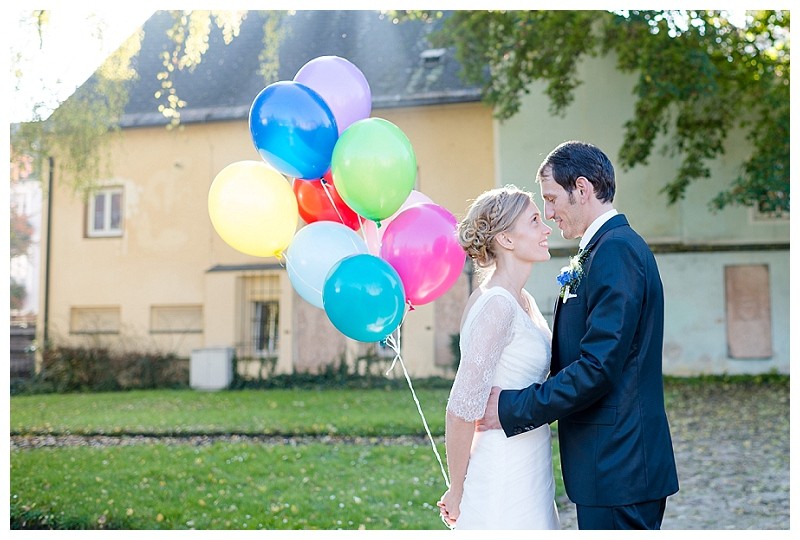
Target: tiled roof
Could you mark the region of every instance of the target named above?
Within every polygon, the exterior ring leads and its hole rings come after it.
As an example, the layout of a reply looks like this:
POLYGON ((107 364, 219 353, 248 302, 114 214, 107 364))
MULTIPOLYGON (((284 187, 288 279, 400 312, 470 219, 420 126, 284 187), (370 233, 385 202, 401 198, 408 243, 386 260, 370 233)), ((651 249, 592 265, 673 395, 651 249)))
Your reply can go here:
MULTIPOLYGON (((291 80, 305 63, 319 56, 333 55, 348 59, 360 69, 370 84, 374 108, 480 101, 480 87, 463 83, 459 76, 459 67, 450 49, 433 49, 426 38, 439 23, 412 21, 397 24, 377 11, 358 10, 354 11, 299 11, 286 14, 281 24, 284 35, 279 51, 278 80, 291 80)), ((259 73, 259 56, 264 47, 263 35, 266 12, 251 10, 242 24, 240 34, 229 45, 224 43, 221 31, 213 24, 207 51, 195 69, 175 71, 172 78, 177 95, 188 104, 181 110, 181 123, 245 119, 256 95, 269 84, 259 73)), ((140 53, 134 61, 139 77, 131 86, 121 127, 164 125, 167 121, 157 110, 158 102, 153 95, 160 87, 155 75, 163 70, 161 52, 173 50, 174 45, 165 32, 172 24, 172 17, 166 12, 156 12, 144 25, 145 36, 140 53)))

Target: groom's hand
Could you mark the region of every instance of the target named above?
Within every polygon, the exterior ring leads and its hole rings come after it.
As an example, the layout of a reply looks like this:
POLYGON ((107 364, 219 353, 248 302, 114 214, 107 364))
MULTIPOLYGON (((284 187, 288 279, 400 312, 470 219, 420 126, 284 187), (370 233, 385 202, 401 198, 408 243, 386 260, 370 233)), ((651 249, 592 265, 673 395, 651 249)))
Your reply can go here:
POLYGON ((479 419, 476 423, 476 427, 477 431, 485 431, 493 429, 502 429, 498 413, 498 404, 501 388, 497 387, 492 387, 483 418, 479 419))

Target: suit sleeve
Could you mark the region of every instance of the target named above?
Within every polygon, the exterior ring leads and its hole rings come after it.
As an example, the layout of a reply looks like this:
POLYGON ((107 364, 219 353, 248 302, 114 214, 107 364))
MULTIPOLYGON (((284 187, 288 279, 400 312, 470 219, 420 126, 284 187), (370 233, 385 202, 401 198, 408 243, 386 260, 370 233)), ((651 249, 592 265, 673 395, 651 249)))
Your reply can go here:
POLYGON ((588 407, 607 394, 618 380, 629 356, 641 313, 646 288, 644 257, 624 238, 613 236, 598 247, 580 287, 586 296, 587 310, 586 332, 580 343, 580 357, 576 359, 563 359, 564 368, 544 382, 521 390, 505 390, 500 394, 498 412, 505 434, 511 436, 557 420, 588 407))

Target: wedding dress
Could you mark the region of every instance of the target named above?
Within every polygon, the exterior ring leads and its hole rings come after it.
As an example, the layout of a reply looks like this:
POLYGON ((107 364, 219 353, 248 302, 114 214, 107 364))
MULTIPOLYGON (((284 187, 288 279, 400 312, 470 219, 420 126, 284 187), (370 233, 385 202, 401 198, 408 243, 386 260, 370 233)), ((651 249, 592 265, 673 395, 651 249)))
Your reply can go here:
MULTIPOLYGON (((467 313, 460 335, 461 360, 448 401, 447 411, 467 421, 482 418, 492 385, 507 389, 519 389, 545 380, 549 372, 551 332, 532 296, 525 291, 531 315, 525 312, 509 291, 501 287, 491 287, 484 291, 467 313)), ((554 499, 555 493, 552 459, 550 425, 545 425, 519 435, 507 437, 502 429, 474 433, 459 515, 455 529, 560 529, 560 523, 554 499)))

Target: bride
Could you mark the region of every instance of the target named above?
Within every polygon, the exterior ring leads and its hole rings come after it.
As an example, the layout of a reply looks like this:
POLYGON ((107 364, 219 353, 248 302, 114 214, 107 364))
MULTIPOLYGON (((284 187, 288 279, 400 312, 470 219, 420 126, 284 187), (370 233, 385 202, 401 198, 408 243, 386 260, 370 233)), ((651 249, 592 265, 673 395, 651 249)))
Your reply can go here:
POLYGON ((476 265, 486 270, 487 276, 470 297, 462 317, 460 338, 461 358, 446 409, 446 452, 451 484, 438 503, 443 521, 453 529, 560 529, 554 498, 555 490, 552 463, 550 427, 545 425, 509 439, 502 430, 475 431, 475 421, 483 416, 491 387, 523 388, 546 379, 550 366, 550 331, 532 296, 523 288, 535 262, 550 260, 547 239, 552 230, 544 222, 531 194, 511 186, 486 191, 474 201, 458 228, 460 243, 476 265))

